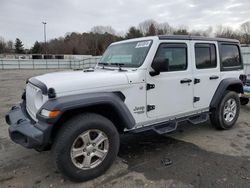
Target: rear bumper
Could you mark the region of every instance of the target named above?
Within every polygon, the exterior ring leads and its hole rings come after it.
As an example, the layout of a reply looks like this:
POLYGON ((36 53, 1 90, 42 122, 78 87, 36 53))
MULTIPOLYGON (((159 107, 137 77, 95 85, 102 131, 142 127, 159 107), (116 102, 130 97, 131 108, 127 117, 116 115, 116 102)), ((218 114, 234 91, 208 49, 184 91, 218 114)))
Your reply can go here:
POLYGON ((34 122, 28 115, 26 111, 24 103, 22 103, 16 106, 15 106, 9 111, 5 117, 7 125, 8 123, 9 125, 9 133, 10 137, 14 142, 19 144, 27 148, 32 148, 40 150, 43 150, 40 148, 44 148, 49 144, 50 140, 50 137, 52 126, 53 125, 42 122, 34 122))

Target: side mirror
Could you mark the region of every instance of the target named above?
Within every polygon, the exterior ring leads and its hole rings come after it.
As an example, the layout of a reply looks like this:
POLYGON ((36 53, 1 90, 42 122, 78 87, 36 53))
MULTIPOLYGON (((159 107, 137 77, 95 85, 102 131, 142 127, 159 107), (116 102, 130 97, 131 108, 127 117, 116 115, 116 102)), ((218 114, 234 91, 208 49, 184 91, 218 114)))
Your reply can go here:
POLYGON ((160 72, 165 72, 169 70, 169 60, 166 58, 155 58, 151 66, 154 70, 155 71, 151 71, 150 74, 151 76, 155 76, 160 74, 160 72))

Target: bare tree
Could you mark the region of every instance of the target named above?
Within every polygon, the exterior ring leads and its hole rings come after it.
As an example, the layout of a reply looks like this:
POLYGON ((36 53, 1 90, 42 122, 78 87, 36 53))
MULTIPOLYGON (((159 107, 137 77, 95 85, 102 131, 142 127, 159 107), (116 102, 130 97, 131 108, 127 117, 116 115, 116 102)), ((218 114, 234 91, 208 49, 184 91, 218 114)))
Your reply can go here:
POLYGON ((162 22, 164 23, 159 23, 157 26, 158 34, 161 35, 168 35, 173 34, 174 30, 173 27, 172 27, 166 22, 162 22))
POLYGON ((143 33, 144 36, 148 36, 150 32, 151 34, 149 35, 168 35, 173 34, 174 30, 167 22, 159 23, 152 19, 151 19, 141 22, 138 26, 139 30, 143 33), (155 32, 152 31, 155 30, 155 32), (150 30, 151 28, 151 32, 150 30))
POLYGON ((0 36, 0 53, 4 53, 5 51, 6 45, 3 37, 0 36))
POLYGON ((151 20, 146 20, 140 23, 139 23, 138 27, 141 32, 142 32, 144 36, 148 34, 146 33, 149 33, 149 30, 150 26, 154 25, 155 28, 158 24, 155 20, 149 19, 151 20))
POLYGON ((209 27, 205 30, 193 30, 188 33, 195 36, 197 36, 212 37, 213 35, 213 28, 211 27, 209 27))
POLYGON ((228 26, 224 26, 221 25, 217 26, 215 33, 216 37, 229 38, 234 38, 234 32, 232 28, 228 26))
POLYGON ((243 33, 248 34, 250 34, 250 21, 243 23, 240 27, 243 33))
POLYGON ((175 28, 173 34, 176 35, 189 35, 188 27, 185 25, 180 25, 179 27, 175 28))
POLYGON ((92 26, 91 32, 101 34, 108 33, 113 35, 117 35, 116 34, 115 28, 114 30, 111 26, 94 26, 93 28, 92 26))
POLYGON ((204 32, 205 36, 211 37, 214 36, 213 29, 212 25, 211 27, 210 25, 204 32))
POLYGON ((9 40, 8 42, 7 40, 6 46, 8 50, 12 51, 14 49, 14 45, 13 41, 9 40))
POLYGON ((243 23, 240 27, 242 34, 242 40, 241 42, 246 44, 250 44, 250 21, 243 23))

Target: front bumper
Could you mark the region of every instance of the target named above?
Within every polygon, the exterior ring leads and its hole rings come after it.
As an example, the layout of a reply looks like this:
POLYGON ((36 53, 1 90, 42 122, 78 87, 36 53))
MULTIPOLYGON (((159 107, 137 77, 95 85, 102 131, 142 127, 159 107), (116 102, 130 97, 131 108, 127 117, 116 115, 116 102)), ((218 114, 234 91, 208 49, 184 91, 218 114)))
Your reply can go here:
POLYGON ((27 148, 33 148, 39 150, 43 150, 40 148, 44 148, 49 144, 50 140, 50 136, 52 128, 52 125, 42 122, 35 122, 31 119, 27 113, 24 102, 20 104, 16 106, 15 106, 9 111, 5 117, 7 124, 9 124, 9 133, 10 137, 14 142, 19 144, 27 148))

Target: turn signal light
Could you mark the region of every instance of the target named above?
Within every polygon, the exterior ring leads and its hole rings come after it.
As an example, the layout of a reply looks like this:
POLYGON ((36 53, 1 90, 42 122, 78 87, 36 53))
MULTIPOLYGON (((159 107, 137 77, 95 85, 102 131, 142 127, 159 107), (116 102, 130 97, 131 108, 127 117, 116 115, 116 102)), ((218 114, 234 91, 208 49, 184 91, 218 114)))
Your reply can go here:
POLYGON ((49 114, 49 118, 53 118, 57 117, 60 113, 60 111, 51 111, 49 114))
POLYGON ((56 118, 60 113, 60 111, 51 111, 44 109, 41 111, 41 115, 42 115, 48 118, 56 118))

